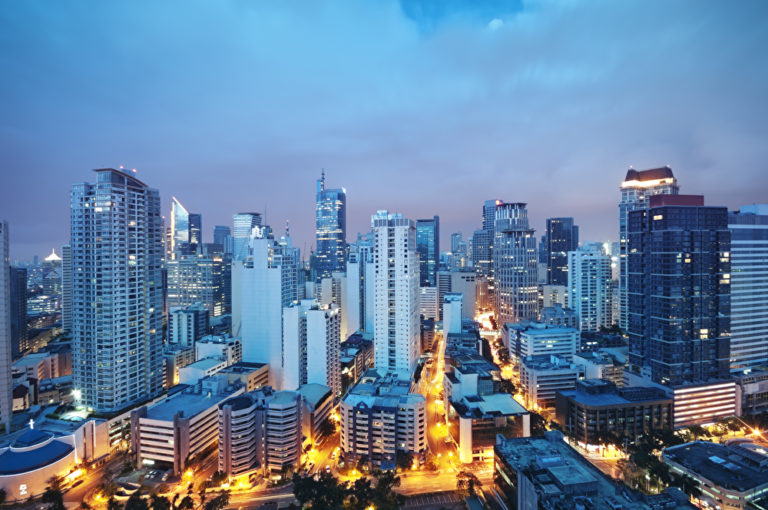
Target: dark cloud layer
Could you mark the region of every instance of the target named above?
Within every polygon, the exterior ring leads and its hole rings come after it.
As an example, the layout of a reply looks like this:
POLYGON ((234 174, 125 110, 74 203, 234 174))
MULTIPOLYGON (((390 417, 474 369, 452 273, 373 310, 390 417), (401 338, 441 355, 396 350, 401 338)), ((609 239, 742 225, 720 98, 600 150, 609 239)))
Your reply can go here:
POLYGON ((576 1, 475 2, 437 1, 369 2, 38 1, 8 0, 0 3, 0 216, 10 220, 14 257, 26 257, 60 246, 68 238, 68 194, 71 183, 93 179, 90 168, 125 165, 162 192, 166 210, 173 194, 192 211, 203 213, 206 239, 215 224, 229 224, 236 210, 267 210, 270 223, 278 229, 288 219, 299 247, 313 244, 314 181, 324 166, 331 185, 347 187, 350 233, 367 230, 371 213, 384 207, 414 217, 441 216, 444 244, 452 230, 469 234, 479 223, 481 202, 488 197, 527 202, 537 230, 548 216, 575 215, 584 239, 615 239, 618 186, 629 164, 639 168, 671 164, 685 192, 706 194, 708 203, 730 206, 768 201, 768 129, 764 120, 768 111, 768 3, 759 0, 729 3, 710 1, 576 1))

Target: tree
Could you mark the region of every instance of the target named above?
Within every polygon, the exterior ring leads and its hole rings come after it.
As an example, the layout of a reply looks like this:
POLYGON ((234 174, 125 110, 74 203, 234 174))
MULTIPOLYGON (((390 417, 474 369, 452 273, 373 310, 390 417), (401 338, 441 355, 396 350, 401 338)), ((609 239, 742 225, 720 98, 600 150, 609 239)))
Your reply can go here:
POLYGON ((150 502, 151 510, 172 510, 171 501, 166 497, 154 493, 150 495, 150 502))
POLYGON ((329 417, 321 423, 318 431, 321 437, 328 437, 336 433, 336 427, 330 417, 329 417))
POLYGON ((107 469, 104 473, 101 480, 99 487, 100 492, 108 499, 115 495, 119 489, 117 485, 114 481, 114 476, 111 470, 107 469))
POLYGON ((477 495, 477 489, 481 487, 482 485, 480 481, 475 474, 470 471, 465 470, 458 473, 457 478, 457 491, 465 497, 473 497, 477 495))
POLYGON ((84 501, 83 500, 77 508, 80 510, 92 510, 93 507, 84 501))
POLYGON ((358 478, 350 488, 348 493, 349 497, 348 505, 347 506, 349 510, 363 510, 369 506, 374 496, 374 491, 369 478, 358 478))
POLYGON ((223 510, 229 504, 230 496, 229 491, 223 491, 223 492, 208 502, 204 506, 204 510, 223 510))
POLYGON ((546 426, 547 420, 541 415, 535 412, 530 412, 530 430, 531 436, 539 436, 543 435, 547 431, 546 426))
POLYGON ((413 455, 408 452, 398 451, 396 458, 396 463, 397 467, 403 470, 407 470, 412 466, 413 462, 413 455))
POLYGON ((347 483, 341 483, 330 473, 322 472, 317 478, 306 476, 302 476, 297 473, 292 476, 294 495, 303 508, 307 504, 314 509, 321 510, 328 510, 340 508, 342 507, 347 495, 347 483))
POLYGON ((66 508, 63 502, 63 493, 61 489, 61 480, 57 477, 52 477, 48 482, 48 486, 42 497, 42 502, 48 504, 48 510, 65 510, 66 508))
POLYGON ((107 503, 107 510, 123 510, 123 505, 119 502, 113 497, 110 497, 107 503))
POLYGON ((141 495, 138 490, 132 494, 127 501, 125 505, 125 510, 149 510, 149 506, 147 502, 141 495))
POLYGON ((394 510, 399 508, 404 504, 405 498, 394 491, 394 488, 399 486, 401 482, 400 477, 393 471, 381 471, 377 470, 373 474, 376 481, 376 485, 374 489, 371 504, 376 508, 380 510, 394 510))
POLYGON ((211 483, 215 486, 219 486, 228 480, 228 476, 226 472, 222 471, 217 471, 212 474, 211 479, 211 483))
POLYGON ((7 497, 7 494, 4 488, 0 488, 0 505, 2 505, 5 501, 7 497))
POLYGON ((186 495, 181 501, 178 507, 177 506, 177 510, 194 510, 195 506, 194 500, 188 495, 186 495))
POLYGON ((499 391, 503 393, 507 393, 513 395, 516 393, 516 388, 511 380, 505 379, 501 379, 499 383, 499 391))

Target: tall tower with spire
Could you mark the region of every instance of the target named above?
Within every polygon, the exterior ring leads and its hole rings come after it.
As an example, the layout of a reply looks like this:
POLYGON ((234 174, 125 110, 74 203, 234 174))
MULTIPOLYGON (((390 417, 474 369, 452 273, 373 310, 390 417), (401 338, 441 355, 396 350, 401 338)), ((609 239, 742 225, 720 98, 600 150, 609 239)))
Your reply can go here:
POLYGON ((346 261, 346 192, 344 188, 332 189, 326 189, 325 174, 324 169, 321 174, 321 178, 317 180, 316 195, 316 250, 315 254, 317 267, 317 281, 325 277, 330 277, 335 271, 345 271, 346 261))

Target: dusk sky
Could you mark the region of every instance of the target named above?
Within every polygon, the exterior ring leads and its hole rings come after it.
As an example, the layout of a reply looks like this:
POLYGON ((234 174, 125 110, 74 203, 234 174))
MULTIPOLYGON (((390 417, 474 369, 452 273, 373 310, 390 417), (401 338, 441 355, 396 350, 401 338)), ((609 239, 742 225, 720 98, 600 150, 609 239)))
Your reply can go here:
POLYGON ((0 6, 0 217, 10 221, 12 259, 44 255, 68 242, 70 184, 96 179, 91 169, 123 165, 161 193, 166 217, 174 195, 192 212, 203 213, 204 240, 209 240, 214 225, 231 225, 233 212, 267 209, 268 221, 278 233, 289 219, 296 246, 308 250, 314 243, 314 182, 325 167, 329 186, 347 188, 349 241, 370 228, 370 214, 382 208, 414 218, 440 215, 443 250, 451 232, 461 231, 466 238, 479 226, 482 201, 492 198, 526 202, 538 236, 548 216, 575 216, 583 240, 616 240, 618 188, 630 164, 639 170, 670 164, 684 193, 704 193, 708 204, 735 207, 768 200, 768 3, 764 1, 587 1, 555 0, 466 2, 437 0, 303 2, 211 1, 1 1, 0 6))

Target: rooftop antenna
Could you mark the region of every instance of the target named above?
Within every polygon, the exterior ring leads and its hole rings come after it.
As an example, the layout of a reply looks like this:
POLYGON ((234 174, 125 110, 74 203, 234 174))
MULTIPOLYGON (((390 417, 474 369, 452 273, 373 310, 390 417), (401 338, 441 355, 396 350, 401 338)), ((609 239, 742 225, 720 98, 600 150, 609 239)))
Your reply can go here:
POLYGON ((290 224, 288 219, 286 219, 285 228, 285 235, 286 237, 290 237, 290 224))
POLYGON ((321 172, 321 191, 324 191, 325 189, 325 174, 324 167, 321 172))

